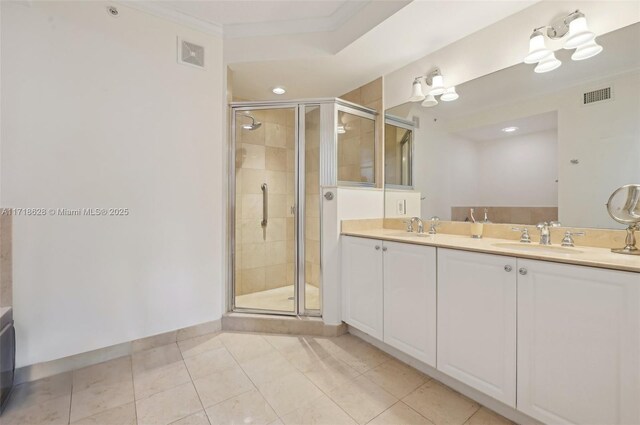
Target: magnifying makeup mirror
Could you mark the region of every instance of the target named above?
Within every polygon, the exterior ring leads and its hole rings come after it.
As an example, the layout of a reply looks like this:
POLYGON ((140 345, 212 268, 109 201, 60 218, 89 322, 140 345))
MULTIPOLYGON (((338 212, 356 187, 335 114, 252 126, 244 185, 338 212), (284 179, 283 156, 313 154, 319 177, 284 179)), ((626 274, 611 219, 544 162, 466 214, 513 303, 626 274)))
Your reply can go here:
POLYGON ((612 252, 616 253, 634 255, 640 255, 640 251, 636 246, 635 230, 640 230, 640 184, 630 184, 618 188, 610 197, 606 205, 609 214, 613 219, 622 224, 628 225, 624 248, 612 249, 612 252))

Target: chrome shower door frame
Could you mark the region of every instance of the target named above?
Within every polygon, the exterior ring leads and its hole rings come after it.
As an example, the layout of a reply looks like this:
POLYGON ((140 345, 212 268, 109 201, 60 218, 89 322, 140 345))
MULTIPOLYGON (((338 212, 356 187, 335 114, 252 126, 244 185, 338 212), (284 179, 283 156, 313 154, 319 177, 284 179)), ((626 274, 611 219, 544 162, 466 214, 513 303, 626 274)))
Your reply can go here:
POLYGON ((318 102, 310 103, 302 102, 237 102, 231 104, 231 127, 229 157, 229 169, 228 248, 228 297, 227 301, 230 311, 234 312, 279 315, 296 316, 300 315, 309 316, 321 316, 321 310, 306 310, 305 305, 305 195, 305 134, 304 115, 306 106, 317 106, 318 102), (294 170, 295 187, 294 192, 294 225, 295 229, 294 236, 295 257, 294 268, 294 306, 293 311, 286 311, 236 307, 236 271, 235 267, 236 257, 236 149, 237 145, 236 136, 237 123, 236 118, 237 112, 276 109, 295 109, 294 148, 295 165, 294 170))

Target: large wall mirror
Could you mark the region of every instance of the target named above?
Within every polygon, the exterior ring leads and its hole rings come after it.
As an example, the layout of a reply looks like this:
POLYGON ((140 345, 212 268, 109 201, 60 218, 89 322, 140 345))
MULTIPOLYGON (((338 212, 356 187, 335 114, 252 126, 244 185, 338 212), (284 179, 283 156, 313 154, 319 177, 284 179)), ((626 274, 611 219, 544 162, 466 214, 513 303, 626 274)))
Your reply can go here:
POLYGON ((605 204, 611 193, 623 184, 640 183, 640 24, 635 24, 598 37, 598 42, 605 48, 602 53, 588 60, 572 61, 569 50, 557 51, 556 56, 563 62, 561 67, 548 73, 536 74, 531 66, 523 63, 457 86, 460 99, 453 102, 442 102, 431 108, 421 106, 420 102, 403 104, 386 111, 387 123, 401 122, 411 132, 410 163, 404 165, 398 130, 392 129, 393 137, 385 135, 385 155, 394 155, 385 159, 385 217, 419 217, 426 219, 436 216, 443 220, 468 221, 470 208, 477 209, 476 219, 483 219, 485 208, 489 221, 496 223, 533 224, 543 221, 559 220, 564 226, 579 227, 622 228, 608 216, 605 204), (412 174, 407 179, 411 184, 403 185, 402 174, 408 170, 412 174))

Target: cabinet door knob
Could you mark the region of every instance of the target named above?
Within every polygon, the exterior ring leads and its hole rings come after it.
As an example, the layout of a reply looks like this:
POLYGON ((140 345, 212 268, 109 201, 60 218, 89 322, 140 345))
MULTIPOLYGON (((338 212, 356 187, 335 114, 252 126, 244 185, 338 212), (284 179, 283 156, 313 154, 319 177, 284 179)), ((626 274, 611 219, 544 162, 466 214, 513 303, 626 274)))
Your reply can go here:
POLYGON ((504 269, 507 272, 511 272, 512 270, 512 266, 508 265, 506 265, 505 264, 504 269))
POLYGON ((519 274, 524 275, 528 274, 527 273, 527 269, 525 268, 520 268, 519 270, 519 274))
POLYGON ((383 247, 382 249, 384 253, 385 252, 387 251, 387 247, 383 247))
POLYGON ((380 250, 380 246, 378 245, 376 245, 375 248, 375 250, 380 250))

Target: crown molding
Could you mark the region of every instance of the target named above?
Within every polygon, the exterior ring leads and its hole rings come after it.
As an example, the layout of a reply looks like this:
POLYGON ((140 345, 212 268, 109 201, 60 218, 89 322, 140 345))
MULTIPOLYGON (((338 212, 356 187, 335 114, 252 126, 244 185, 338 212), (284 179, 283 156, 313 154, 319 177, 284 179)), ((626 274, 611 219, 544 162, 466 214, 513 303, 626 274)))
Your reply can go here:
POLYGON ((127 0, 116 0, 115 4, 126 6, 206 33, 227 38, 238 38, 283 35, 320 32, 331 32, 340 28, 368 4, 372 0, 356 1, 346 1, 335 11, 330 15, 325 17, 255 23, 232 24, 226 25, 201 19, 166 6, 162 2, 127 0))
POLYGON ((238 38, 268 36, 284 35, 308 33, 321 32, 329 32, 337 30, 367 5, 371 0, 364 1, 346 1, 336 10, 331 15, 324 17, 290 20, 274 21, 259 23, 249 23, 224 25, 223 33, 225 38, 238 38))
POLYGON ((162 5, 161 2, 126 0, 118 0, 113 3, 125 6, 174 22, 208 34, 219 36, 223 36, 223 26, 220 24, 203 20, 162 5))

